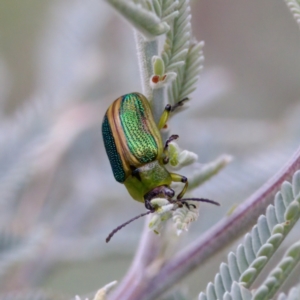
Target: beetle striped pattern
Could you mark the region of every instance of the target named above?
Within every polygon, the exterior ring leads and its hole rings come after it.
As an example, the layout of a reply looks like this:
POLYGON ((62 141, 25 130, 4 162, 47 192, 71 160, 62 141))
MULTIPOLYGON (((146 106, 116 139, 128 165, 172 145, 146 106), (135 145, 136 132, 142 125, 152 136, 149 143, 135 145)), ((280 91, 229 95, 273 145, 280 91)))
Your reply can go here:
POLYGON ((111 164, 114 176, 117 182, 124 182, 126 178, 125 177, 125 173, 122 166, 122 162, 119 154, 117 151, 116 145, 114 140, 109 122, 107 116, 105 115, 102 126, 102 133, 103 135, 104 143, 109 160, 111 164))
POLYGON ((138 93, 131 93, 123 96, 114 101, 107 111, 104 118, 102 126, 102 132, 106 151, 108 155, 115 179, 119 182, 123 183, 132 172, 132 170, 158 159, 161 156, 163 147, 160 133, 154 121, 151 109, 148 100, 142 95, 138 93))

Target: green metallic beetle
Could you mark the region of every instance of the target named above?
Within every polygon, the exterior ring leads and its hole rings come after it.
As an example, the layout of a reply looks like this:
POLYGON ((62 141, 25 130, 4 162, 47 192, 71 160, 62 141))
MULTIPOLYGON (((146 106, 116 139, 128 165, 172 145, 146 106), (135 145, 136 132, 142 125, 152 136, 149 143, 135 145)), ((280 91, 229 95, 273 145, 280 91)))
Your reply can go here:
POLYGON ((178 107, 183 105, 187 98, 184 99, 173 106, 167 104, 157 125, 154 120, 150 105, 146 97, 139 93, 131 93, 122 96, 115 100, 108 109, 104 117, 102 125, 102 133, 105 147, 111 166, 116 181, 124 184, 132 198, 140 202, 144 202, 146 207, 149 211, 132 219, 115 229, 109 236, 106 241, 108 242, 114 233, 132 221, 140 217, 155 211, 155 208, 151 204, 151 200, 155 198, 166 198, 172 203, 176 202, 179 206, 186 205, 189 209, 189 205, 186 200, 207 202, 219 205, 218 203, 211 200, 199 198, 182 198, 186 191, 188 186, 188 181, 186 177, 168 171, 164 165, 168 163, 168 144, 173 140, 178 138, 178 135, 173 135, 163 144, 160 130, 166 126, 170 113, 178 107), (172 200, 175 193, 170 187, 172 182, 180 182, 184 183, 184 187, 177 197, 177 200, 172 200))

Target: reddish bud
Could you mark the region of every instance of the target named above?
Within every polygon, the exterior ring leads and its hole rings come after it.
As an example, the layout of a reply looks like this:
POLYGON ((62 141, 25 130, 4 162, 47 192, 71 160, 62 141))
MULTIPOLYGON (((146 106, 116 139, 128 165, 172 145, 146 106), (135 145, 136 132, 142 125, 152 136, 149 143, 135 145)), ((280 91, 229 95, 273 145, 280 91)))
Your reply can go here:
POLYGON ((159 76, 158 75, 154 75, 153 77, 152 75, 152 82, 154 83, 158 83, 159 81, 159 76))

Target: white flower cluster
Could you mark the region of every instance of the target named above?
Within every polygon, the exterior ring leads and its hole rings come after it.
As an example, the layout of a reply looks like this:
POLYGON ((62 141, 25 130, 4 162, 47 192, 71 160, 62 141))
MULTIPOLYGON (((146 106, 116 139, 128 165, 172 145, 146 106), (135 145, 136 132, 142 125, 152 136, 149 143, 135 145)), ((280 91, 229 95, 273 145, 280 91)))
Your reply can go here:
MULTIPOLYGON (((184 230, 188 231, 189 224, 193 221, 197 220, 199 214, 198 210, 199 206, 199 203, 190 201, 187 201, 189 208, 186 204, 181 207, 176 202, 170 203, 167 199, 163 198, 156 198, 151 201, 152 206, 157 207, 156 212, 152 217, 149 223, 149 228, 158 234, 160 232, 164 222, 172 218, 178 235, 184 230)), ((185 150, 180 149, 176 142, 171 142, 169 145, 169 159, 168 168, 174 170, 178 170, 184 167, 192 164, 197 161, 198 157, 195 153, 185 150)), ((179 184, 174 186, 176 191, 179 187, 179 184)), ((180 189, 182 186, 180 183, 180 189)))
MULTIPOLYGON (((94 300, 106 300, 107 293, 117 284, 117 281, 112 281, 114 282, 109 283, 99 290, 98 291, 93 299, 94 300)), ((88 298, 82 299, 77 295, 75 296, 75 300, 89 300, 88 298)))
MULTIPOLYGON (((172 204, 168 199, 162 198, 156 198, 151 200, 151 205, 156 208, 156 212, 153 214, 148 226, 152 230, 156 233, 159 234, 165 221, 172 218, 177 234, 178 236, 183 231, 187 231, 191 222, 196 221, 199 215, 199 202, 191 201, 187 200, 187 205, 180 205, 180 203, 176 203, 176 199, 172 204)), ((178 170, 186 166, 196 163, 198 157, 195 153, 185 150, 180 149, 180 148, 176 142, 172 141, 169 145, 169 162, 167 166, 168 170, 178 170)), ((195 188, 215 174, 227 165, 232 159, 227 155, 223 155, 214 161, 202 166, 202 168, 189 178, 189 181, 193 182, 192 188, 195 188), (199 180, 200 177, 203 180, 199 180)), ((172 187, 178 195, 182 188, 182 183, 174 183, 172 187)))

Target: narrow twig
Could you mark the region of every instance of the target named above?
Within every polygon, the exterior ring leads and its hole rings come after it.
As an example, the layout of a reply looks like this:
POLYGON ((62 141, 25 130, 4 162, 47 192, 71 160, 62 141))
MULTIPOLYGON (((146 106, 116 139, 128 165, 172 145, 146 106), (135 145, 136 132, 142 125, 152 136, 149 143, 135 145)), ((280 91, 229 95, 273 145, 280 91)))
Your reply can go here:
MULTIPOLYGON (((126 275, 113 293, 109 295, 111 299, 119 300, 120 299, 130 299, 134 294, 142 285, 142 281, 146 276, 147 267, 152 263, 159 254, 162 246, 160 241, 160 237, 156 236, 153 232, 149 231, 148 225, 150 218, 146 217, 145 223, 140 243, 131 266, 126 275)), ((152 108, 161 105, 158 101, 161 95, 161 90, 153 94, 153 92, 150 86, 150 78, 153 74, 152 59, 153 56, 158 54, 158 40, 146 41, 140 33, 136 32, 135 33, 136 42, 137 48, 143 94, 150 100, 152 101, 152 108)), ((154 118, 157 119, 158 117, 156 113, 154 113, 154 118)), ((159 113, 161 114, 163 110, 159 113)))
POLYGON ((147 277, 145 274, 148 266, 152 263, 159 254, 161 249, 160 237, 154 234, 149 229, 148 224, 150 220, 149 217, 146 217, 144 227, 139 245, 130 268, 126 275, 114 291, 109 295, 109 299, 119 300, 120 299, 131 299, 135 292, 139 291, 139 289, 143 283, 143 278, 147 277))
POLYGON ((155 40, 147 41, 139 32, 135 31, 135 37, 137 49, 137 53, 138 57, 140 71, 143 94, 146 96, 149 101, 152 101, 153 96, 153 92, 151 87, 150 86, 150 79, 153 74, 152 59, 153 56, 158 55, 158 42, 155 38, 155 40))
POLYGON ((138 56, 142 87, 143 93, 147 98, 150 101, 154 118, 157 124, 166 104, 165 88, 163 87, 153 90, 150 86, 150 80, 153 73, 152 57, 158 55, 158 43, 157 39, 149 41, 145 40, 145 39, 141 34, 136 31, 135 34, 138 56))

